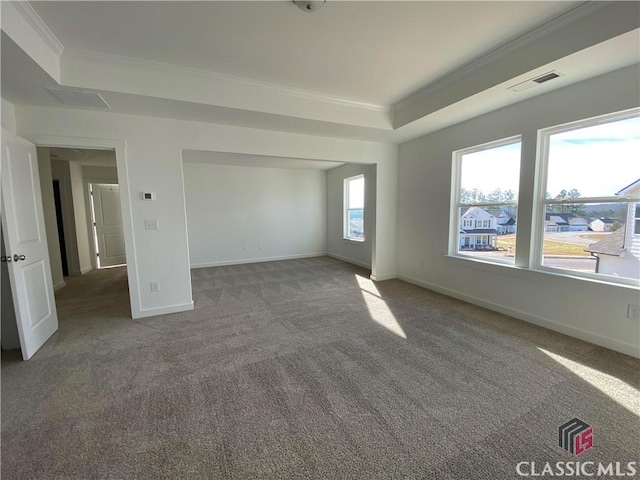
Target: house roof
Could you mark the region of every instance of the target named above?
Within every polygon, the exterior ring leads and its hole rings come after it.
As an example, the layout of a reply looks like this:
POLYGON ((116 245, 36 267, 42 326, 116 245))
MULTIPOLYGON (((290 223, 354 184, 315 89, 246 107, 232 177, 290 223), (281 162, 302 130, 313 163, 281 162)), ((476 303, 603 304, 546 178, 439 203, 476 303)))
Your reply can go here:
POLYGON ((469 207, 461 207, 461 217, 465 217, 467 216, 474 218, 480 218, 485 217, 484 220, 488 215, 489 217, 494 216, 486 208, 475 206, 469 207))
POLYGON ((624 228, 608 235, 601 240, 588 246, 585 250, 588 252, 613 256, 620 256, 625 251, 624 244, 624 228))
POLYGON ((592 222, 598 221, 598 220, 605 224, 612 224, 618 220, 611 218, 599 218, 595 220, 592 222))
POLYGON ((497 218, 498 217, 502 216, 506 216, 511 218, 515 218, 515 215, 509 212, 502 207, 496 207, 494 208, 485 208, 486 211, 490 213, 497 218))
POLYGON ((503 226, 507 225, 508 226, 517 224, 516 223, 516 219, 512 216, 510 216, 509 220, 501 225, 503 225, 503 226))
POLYGON ((565 218, 570 214, 546 214, 546 220, 557 224, 563 224, 563 225, 568 223, 568 218, 565 218))
POLYGON ((581 224, 585 224, 585 226, 588 222, 588 220, 584 218, 580 217, 574 217, 576 218, 571 218, 569 219, 569 223, 570 225, 581 224))
POLYGON ((636 189, 640 189, 640 179, 638 179, 620 190, 615 194, 618 195, 625 195, 629 193, 633 190, 636 189))

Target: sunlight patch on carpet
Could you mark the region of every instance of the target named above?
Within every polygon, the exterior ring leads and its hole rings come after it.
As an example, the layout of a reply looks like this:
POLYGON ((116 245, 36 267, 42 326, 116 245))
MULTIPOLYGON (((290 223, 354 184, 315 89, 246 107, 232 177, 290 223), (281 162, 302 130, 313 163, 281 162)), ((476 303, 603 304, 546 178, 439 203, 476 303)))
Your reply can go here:
POLYGON ((614 400, 628 410, 636 415, 640 415, 640 391, 623 381, 613 376, 551 352, 538 347, 539 350, 603 393, 614 400))
POLYGON ((371 319, 388 330, 401 338, 406 339, 406 335, 396 318, 379 292, 373 281, 368 278, 363 277, 359 275, 354 275, 357 281, 362 295, 369 312, 371 319))

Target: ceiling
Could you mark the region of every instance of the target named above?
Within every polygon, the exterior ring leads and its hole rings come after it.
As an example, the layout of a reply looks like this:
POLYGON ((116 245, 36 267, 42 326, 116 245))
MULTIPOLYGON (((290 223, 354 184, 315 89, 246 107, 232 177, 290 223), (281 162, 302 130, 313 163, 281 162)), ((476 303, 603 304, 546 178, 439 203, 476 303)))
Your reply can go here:
MULTIPOLYGON (((321 9, 309 15, 288 1, 229 2, 153 1, 100 2, 86 1, 2 2, 2 97, 14 104, 66 108, 44 87, 59 87, 100 93, 112 112, 162 117, 323 136, 400 143, 487 112, 601 74, 638 63, 640 56, 640 2, 462 2, 436 1, 346 2, 329 0, 321 9), (516 93, 507 87, 555 69, 564 75, 556 80, 516 93), (39 51, 24 31, 30 28, 44 41, 39 51), (48 58, 40 55, 48 48, 48 58)), ((245 159, 249 164, 266 160, 245 159)))
POLYGON ((389 106, 449 72, 575 6, 576 2, 393 2, 347 2, 329 0, 322 8, 311 14, 301 11, 290 1, 225 2, 221 1, 179 2, 30 2, 34 9, 68 51, 80 51, 114 55, 216 72, 351 100, 389 106))
POLYGON ((186 163, 200 163, 235 166, 266 168, 298 169, 313 170, 328 170, 343 165, 343 163, 328 161, 312 160, 304 159, 233 153, 189 150, 182 150, 182 160, 186 163))
POLYGON ((111 150, 82 149, 76 148, 70 148, 50 147, 49 151, 51 159, 56 160, 63 160, 78 163, 85 166, 104 167, 116 167, 115 151, 111 150))

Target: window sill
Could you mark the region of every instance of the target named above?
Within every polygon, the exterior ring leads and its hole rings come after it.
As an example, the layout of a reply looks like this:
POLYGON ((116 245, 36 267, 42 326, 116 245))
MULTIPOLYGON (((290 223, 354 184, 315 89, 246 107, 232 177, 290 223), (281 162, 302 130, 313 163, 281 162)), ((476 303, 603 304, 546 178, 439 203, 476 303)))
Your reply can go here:
POLYGON ((626 283, 619 283, 605 279, 596 279, 575 275, 547 267, 531 268, 526 268, 506 263, 490 262, 473 258, 455 255, 446 255, 447 262, 460 267, 476 269, 495 274, 509 276, 524 280, 541 282, 560 288, 566 288, 569 282, 573 288, 591 292, 595 292, 603 288, 609 288, 613 287, 626 290, 630 292, 638 292, 640 289, 640 285, 634 285, 626 283))
POLYGON ((360 245, 365 243, 365 239, 359 239, 343 237, 343 241, 344 241, 356 244, 360 244, 360 245))

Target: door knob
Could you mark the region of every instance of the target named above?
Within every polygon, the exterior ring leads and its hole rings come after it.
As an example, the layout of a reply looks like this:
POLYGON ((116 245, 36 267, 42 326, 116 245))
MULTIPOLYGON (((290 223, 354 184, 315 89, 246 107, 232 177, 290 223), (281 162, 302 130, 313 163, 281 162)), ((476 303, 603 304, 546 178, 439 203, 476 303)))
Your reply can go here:
POLYGON ((8 263, 12 261, 11 256, 1 256, 0 258, 0 262, 4 263, 8 263))
POLYGON ((20 255, 14 254, 13 259, 16 262, 21 260, 25 260, 26 258, 26 256, 24 255, 20 255))

